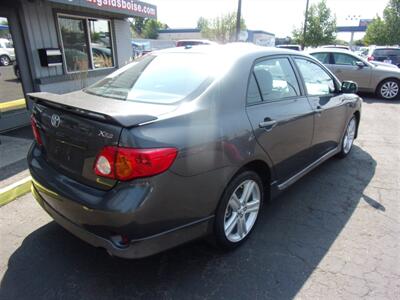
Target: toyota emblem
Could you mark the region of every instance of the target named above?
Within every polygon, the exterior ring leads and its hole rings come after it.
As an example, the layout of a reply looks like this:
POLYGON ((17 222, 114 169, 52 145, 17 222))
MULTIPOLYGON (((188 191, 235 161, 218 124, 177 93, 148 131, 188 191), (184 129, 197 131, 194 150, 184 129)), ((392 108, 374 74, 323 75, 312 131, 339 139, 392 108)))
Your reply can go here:
POLYGON ((60 123, 61 119, 60 121, 60 116, 56 114, 53 114, 51 117, 51 122, 52 126, 56 128, 59 127, 60 123))

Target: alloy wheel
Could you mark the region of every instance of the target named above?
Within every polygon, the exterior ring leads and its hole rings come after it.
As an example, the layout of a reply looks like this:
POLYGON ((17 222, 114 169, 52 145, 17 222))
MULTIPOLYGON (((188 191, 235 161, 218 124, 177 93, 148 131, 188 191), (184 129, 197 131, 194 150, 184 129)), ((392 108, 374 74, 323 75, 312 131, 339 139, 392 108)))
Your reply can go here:
POLYGON ((350 120, 350 121, 346 130, 346 131, 343 142, 343 150, 345 154, 349 153, 351 149, 355 138, 356 126, 356 121, 354 117, 350 120))
POLYGON ((387 81, 381 86, 380 90, 380 94, 386 99, 391 99, 396 98, 399 92, 399 85, 397 82, 393 81, 387 81))
POLYGON ((253 180, 245 180, 238 186, 232 194, 229 200, 225 211, 224 226, 225 235, 228 240, 232 242, 239 242, 245 238, 251 230, 254 225, 257 218, 261 202, 261 196, 260 189, 257 182, 253 180))

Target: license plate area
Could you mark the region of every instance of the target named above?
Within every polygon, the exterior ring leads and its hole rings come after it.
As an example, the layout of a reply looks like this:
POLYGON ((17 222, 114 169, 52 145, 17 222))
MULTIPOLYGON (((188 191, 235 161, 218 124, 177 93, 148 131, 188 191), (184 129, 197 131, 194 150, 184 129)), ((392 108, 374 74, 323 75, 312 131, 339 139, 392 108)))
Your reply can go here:
POLYGON ((85 151, 86 147, 75 145, 69 142, 57 139, 52 139, 50 138, 46 140, 50 142, 49 143, 47 149, 48 158, 49 162, 56 166, 64 169, 71 173, 81 174, 83 168, 84 156, 85 151))

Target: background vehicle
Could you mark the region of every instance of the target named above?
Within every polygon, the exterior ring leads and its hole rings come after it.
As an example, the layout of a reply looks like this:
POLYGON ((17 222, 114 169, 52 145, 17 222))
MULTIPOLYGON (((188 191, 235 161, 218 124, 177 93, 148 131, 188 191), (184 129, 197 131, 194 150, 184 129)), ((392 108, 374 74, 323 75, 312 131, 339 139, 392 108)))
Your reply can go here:
POLYGON ((377 61, 392 64, 397 66, 400 67, 400 48, 396 47, 387 47, 373 46, 369 48, 369 50, 367 56, 368 61, 377 61))
POLYGON ((279 45, 275 46, 278 48, 285 49, 295 50, 298 51, 302 51, 301 46, 299 45, 288 45, 284 44, 286 45, 279 45))
POLYGON ((336 154, 344 158, 351 150, 360 119, 361 99, 352 93, 356 91, 356 84, 348 82, 341 84, 328 70, 313 58, 292 51, 237 44, 221 46, 178 48, 151 53, 122 68, 85 90, 63 95, 36 93, 29 95, 34 102, 32 124, 36 142, 29 152, 28 161, 33 180, 33 193, 40 205, 59 223, 74 234, 93 245, 107 249, 113 255, 131 258, 144 257, 208 234, 213 233, 219 246, 232 249, 244 242, 254 228, 264 199, 269 199, 285 189, 318 165, 336 154))
POLYGON ((208 40, 198 39, 189 39, 185 40, 180 40, 176 42, 176 47, 188 46, 201 45, 216 45, 217 43, 208 40))
POLYGON ((341 45, 324 45, 320 47, 323 48, 337 49, 341 49, 351 51, 350 47, 349 46, 341 45))
POLYGON ((7 66, 11 64, 15 59, 15 55, 14 48, 12 44, 12 42, 7 39, 0 38, 0 65, 3 66, 7 66))
POLYGON ((357 83, 360 91, 375 93, 379 96, 385 99, 394 99, 399 98, 400 82, 400 69, 398 68, 387 67, 382 65, 375 65, 349 51, 334 49, 319 49, 311 51, 309 53, 327 66, 340 80, 344 81, 349 80, 357 83))

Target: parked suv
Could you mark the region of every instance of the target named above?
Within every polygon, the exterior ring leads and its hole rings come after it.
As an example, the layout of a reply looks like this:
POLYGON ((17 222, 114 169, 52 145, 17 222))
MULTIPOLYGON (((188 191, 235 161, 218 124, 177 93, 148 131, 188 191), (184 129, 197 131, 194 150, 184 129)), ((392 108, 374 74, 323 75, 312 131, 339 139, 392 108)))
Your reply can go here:
POLYGON ((14 48, 12 42, 7 39, 1 38, 0 39, 0 66, 9 66, 15 59, 15 55, 14 48))
POLYGON ((396 47, 378 47, 374 46, 376 47, 370 47, 367 56, 368 61, 377 61, 392 64, 397 66, 400 67, 400 48, 396 47))
POLYGON ((29 151, 28 161, 33 183, 32 193, 42 207, 61 225, 80 238, 95 246, 104 248, 113 255, 128 258, 144 257, 200 237, 213 234, 217 244, 225 248, 234 248, 245 241, 254 228, 264 201, 272 198, 332 156, 344 157, 350 153, 360 120, 361 100, 356 94, 356 84, 349 82, 340 83, 327 69, 313 58, 292 51, 239 44, 220 46, 177 48, 153 52, 126 66, 85 90, 63 95, 36 93, 29 95, 33 103, 32 126, 36 141, 29 151))

